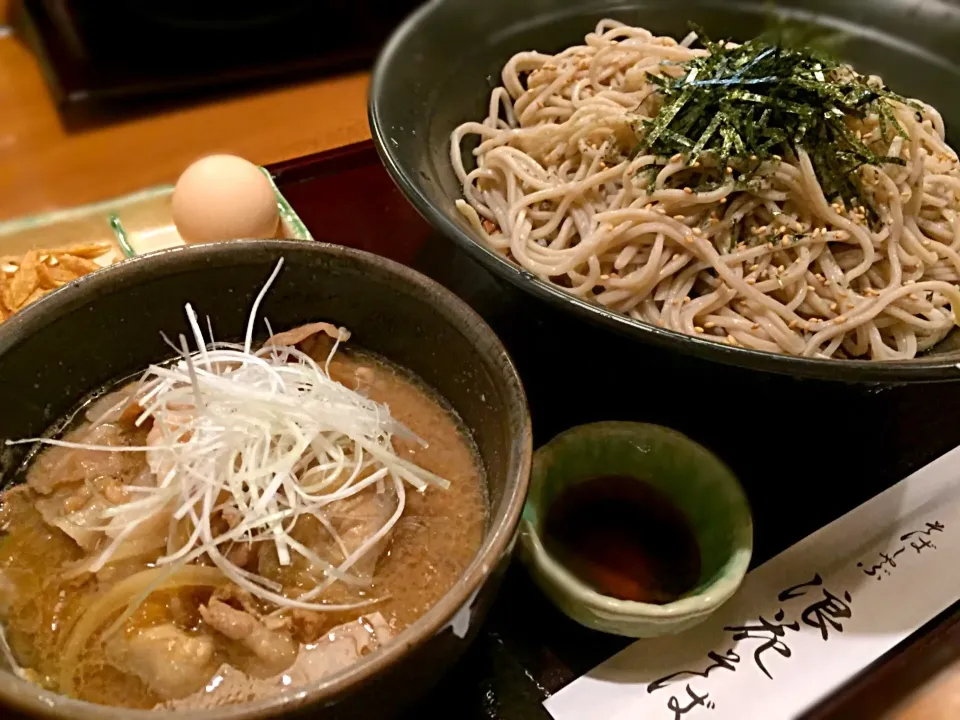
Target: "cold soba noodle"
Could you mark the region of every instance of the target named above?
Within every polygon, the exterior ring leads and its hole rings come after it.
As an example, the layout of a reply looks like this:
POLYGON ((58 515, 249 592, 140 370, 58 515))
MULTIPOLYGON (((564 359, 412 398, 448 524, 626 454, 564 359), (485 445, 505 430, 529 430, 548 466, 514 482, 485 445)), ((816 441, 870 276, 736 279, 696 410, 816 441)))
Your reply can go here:
POLYGON ((482 473, 471 441, 445 404, 404 371, 348 345, 349 332, 322 322, 278 334, 262 347, 205 342, 189 307, 197 350, 172 365, 150 368, 142 379, 94 402, 60 441, 52 441, 29 466, 25 482, 0 495, 0 614, 13 659, 21 675, 47 688, 97 703, 143 708, 188 709, 259 699, 330 675, 382 646, 427 611, 461 576, 481 543, 486 513, 482 473))
POLYGON ((700 49, 694 34, 681 42, 605 19, 580 45, 554 55, 522 51, 507 62, 484 121, 464 123, 452 135, 451 158, 466 197, 457 206, 489 245, 529 271, 577 296, 660 327, 742 347, 801 356, 887 360, 910 358, 936 344, 954 327, 960 306, 960 163, 945 142, 942 116, 931 106, 894 95, 880 81, 817 55, 755 41, 741 45, 708 42, 700 49), (476 167, 462 158, 469 136, 477 136, 476 167))

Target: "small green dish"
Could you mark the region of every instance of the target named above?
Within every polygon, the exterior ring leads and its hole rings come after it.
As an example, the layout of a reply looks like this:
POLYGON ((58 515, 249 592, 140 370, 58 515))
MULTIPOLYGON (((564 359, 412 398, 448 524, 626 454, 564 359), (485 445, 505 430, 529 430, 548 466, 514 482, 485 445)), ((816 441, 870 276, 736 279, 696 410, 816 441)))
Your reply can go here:
POLYGON ((750 506, 736 477, 717 457, 682 434, 660 426, 625 422, 605 422, 579 426, 563 433, 535 452, 529 494, 524 508, 520 531, 523 558, 537 584, 562 612, 581 625, 604 632, 638 638, 677 633, 701 622, 735 594, 747 571, 752 552, 753 534, 750 506), (602 476, 626 476, 641 479, 662 492, 686 515, 701 550, 701 571, 697 587, 675 601, 661 605, 621 600, 601 594, 579 579, 545 549, 541 536, 548 509, 565 487, 602 476))

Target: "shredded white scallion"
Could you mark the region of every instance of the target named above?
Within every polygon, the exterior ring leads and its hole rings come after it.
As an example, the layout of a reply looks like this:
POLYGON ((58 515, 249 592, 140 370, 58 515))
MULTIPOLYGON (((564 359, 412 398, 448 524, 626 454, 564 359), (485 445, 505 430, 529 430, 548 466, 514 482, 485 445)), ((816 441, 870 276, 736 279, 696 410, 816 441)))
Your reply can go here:
POLYGON ((295 347, 269 344, 254 352, 252 342, 257 310, 283 265, 281 259, 253 304, 243 345, 214 341, 208 318, 209 341, 204 339, 195 310, 188 304, 185 311, 196 351, 190 353, 185 334, 174 345, 180 357, 174 364, 148 367, 131 399, 143 410, 136 423, 153 422, 146 446, 120 448, 41 438, 11 441, 7 444, 34 442, 103 452, 146 452, 149 466, 156 478, 155 487, 135 487, 129 502, 105 509, 101 519, 110 541, 84 567, 93 573, 105 566, 136 528, 169 517, 166 553, 155 561, 158 566, 182 565, 203 557, 214 563, 231 582, 281 609, 292 608, 335 611, 372 604, 375 598, 344 605, 317 600, 334 581, 364 587, 370 581, 350 570, 385 538, 404 512, 406 483, 421 491, 431 485, 446 488, 449 482, 397 456, 392 444, 393 436, 416 437, 391 416, 388 408, 331 379, 328 365, 346 331, 342 329, 323 367, 295 347), (392 484, 398 503, 391 517, 351 552, 328 519, 325 507, 375 486, 381 492, 392 484), (272 542, 281 565, 289 565, 297 555, 305 559, 318 576, 318 585, 298 595, 283 591, 277 583, 232 563, 229 551, 236 542, 272 542), (339 556, 327 559, 289 535, 294 525, 302 516, 313 515, 330 533, 339 556), (189 531, 181 541, 172 539, 179 521, 187 521, 189 531), (228 514, 239 519, 226 531, 214 519, 228 514))

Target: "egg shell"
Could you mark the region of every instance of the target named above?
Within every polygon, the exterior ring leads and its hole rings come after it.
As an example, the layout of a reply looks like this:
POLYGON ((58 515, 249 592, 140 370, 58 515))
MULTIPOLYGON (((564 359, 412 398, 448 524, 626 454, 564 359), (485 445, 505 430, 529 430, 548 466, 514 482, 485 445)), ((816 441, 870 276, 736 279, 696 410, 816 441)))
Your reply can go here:
POLYGON ((270 182, 257 166, 240 157, 222 154, 204 157, 187 168, 177 181, 172 198, 172 215, 179 234, 186 243, 199 243, 246 238, 272 238, 277 236, 279 221, 277 200, 270 182))

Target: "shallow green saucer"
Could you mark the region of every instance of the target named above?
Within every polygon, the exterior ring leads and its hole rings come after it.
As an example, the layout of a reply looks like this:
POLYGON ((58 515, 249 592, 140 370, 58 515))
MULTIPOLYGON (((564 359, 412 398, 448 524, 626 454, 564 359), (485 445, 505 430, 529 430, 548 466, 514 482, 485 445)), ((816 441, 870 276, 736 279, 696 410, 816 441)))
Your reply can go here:
POLYGON ((650 637, 679 632, 701 622, 735 593, 748 569, 752 548, 753 529, 749 506, 738 480, 718 458, 682 434, 656 425, 620 422, 607 422, 580 426, 562 433, 535 453, 529 493, 521 522, 522 557, 538 585, 563 613, 581 624, 600 631, 632 637, 650 637), (620 600, 600 594, 578 579, 546 551, 540 537, 547 510, 566 486, 607 475, 631 476, 643 480, 665 493, 688 518, 701 550, 701 573, 698 586, 675 602, 659 605, 620 600))

